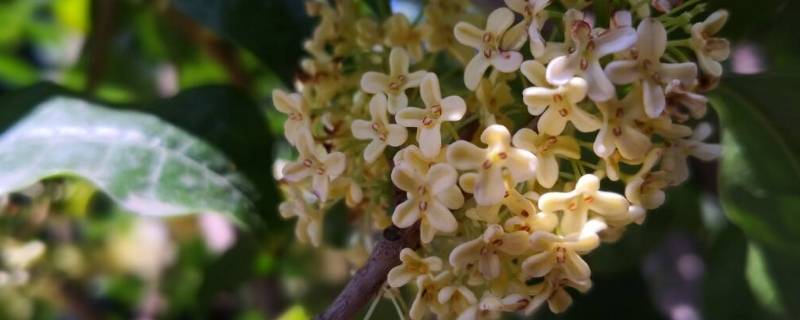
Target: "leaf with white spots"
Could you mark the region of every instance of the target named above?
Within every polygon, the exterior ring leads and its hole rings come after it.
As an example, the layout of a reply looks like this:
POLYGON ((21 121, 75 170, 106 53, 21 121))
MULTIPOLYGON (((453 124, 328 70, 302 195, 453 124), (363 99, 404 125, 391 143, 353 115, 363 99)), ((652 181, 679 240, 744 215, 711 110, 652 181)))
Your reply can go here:
POLYGON ((88 180, 106 193, 125 209, 142 215, 169 216, 208 212, 224 214, 241 223, 251 222, 253 210, 253 188, 244 180, 221 152, 205 142, 154 116, 138 112, 114 110, 73 98, 57 97, 44 102, 0 137, 0 194, 17 191, 46 178, 58 176, 75 176, 88 180))

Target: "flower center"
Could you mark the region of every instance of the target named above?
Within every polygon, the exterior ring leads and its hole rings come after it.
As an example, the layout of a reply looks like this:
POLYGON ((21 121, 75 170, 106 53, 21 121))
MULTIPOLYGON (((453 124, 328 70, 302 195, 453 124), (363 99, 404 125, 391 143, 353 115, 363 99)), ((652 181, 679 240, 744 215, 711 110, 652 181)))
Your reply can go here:
POLYGON ((388 131, 384 125, 381 123, 376 121, 371 124, 371 128, 376 135, 377 135, 379 140, 385 142, 387 139, 388 135, 388 131))
POLYGON ((406 83, 408 79, 405 75, 397 75, 388 85, 389 90, 393 93, 398 93, 403 87, 406 83))

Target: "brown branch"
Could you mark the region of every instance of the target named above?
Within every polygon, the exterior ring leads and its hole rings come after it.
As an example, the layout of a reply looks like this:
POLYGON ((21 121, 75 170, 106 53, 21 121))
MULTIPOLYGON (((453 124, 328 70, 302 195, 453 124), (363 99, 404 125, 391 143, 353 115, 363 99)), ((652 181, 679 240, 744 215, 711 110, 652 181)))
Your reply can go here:
POLYGON ((101 82, 107 67, 107 61, 108 51, 110 50, 111 40, 116 31, 115 21, 116 21, 116 0, 99 0, 92 2, 92 22, 89 37, 84 50, 88 50, 88 65, 87 80, 85 89, 87 93, 92 94, 97 88, 101 82))
POLYGON ((333 303, 328 307, 326 311, 315 318, 320 320, 341 319, 352 319, 375 295, 379 294, 389 271, 394 267, 400 264, 399 253, 404 248, 417 248, 420 242, 419 225, 415 225, 408 228, 402 229, 392 226, 383 231, 382 238, 377 244, 371 254, 366 264, 358 270, 333 303))

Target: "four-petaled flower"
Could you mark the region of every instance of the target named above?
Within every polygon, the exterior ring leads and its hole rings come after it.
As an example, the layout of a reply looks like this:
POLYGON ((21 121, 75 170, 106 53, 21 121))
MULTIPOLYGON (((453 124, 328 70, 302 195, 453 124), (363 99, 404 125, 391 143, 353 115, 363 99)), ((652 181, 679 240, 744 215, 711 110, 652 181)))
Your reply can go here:
POLYGON ((429 73, 423 80, 421 85, 420 92, 423 101, 426 107, 425 109, 410 107, 399 111, 395 118, 398 124, 407 127, 412 127, 417 128, 417 140, 423 154, 427 157, 433 157, 437 155, 441 149, 442 142, 441 135, 441 124, 445 121, 457 121, 461 119, 466 111, 466 105, 463 99, 457 96, 450 96, 442 99, 438 78, 434 73, 429 73))
POLYGON ((390 124, 386 113, 387 109, 387 100, 385 95, 381 94, 376 94, 371 100, 369 104, 369 110, 371 117, 371 121, 359 120, 353 120, 351 124, 351 130, 354 138, 363 140, 370 139, 372 140, 367 146, 364 151, 364 159, 369 163, 374 162, 383 152, 387 146, 397 147, 403 144, 407 138, 407 129, 400 125, 396 124, 390 124))
POLYGON ((661 63, 660 59, 664 54, 667 44, 667 36, 666 29, 657 19, 647 18, 640 23, 637 29, 638 39, 635 49, 635 60, 621 60, 610 62, 606 68, 606 72, 611 81, 617 84, 627 84, 640 80, 643 92, 644 108, 647 115, 652 118, 660 117, 666 106, 665 90, 664 86, 670 83, 674 80, 678 80, 683 84, 688 86, 693 84, 697 75, 697 68, 695 64, 690 62, 680 63, 661 63))
POLYGON ((391 269, 387 276, 387 283, 392 287, 396 288, 401 287, 421 276, 440 271, 442 267, 442 262, 440 258, 436 257, 430 257, 422 258, 413 250, 409 248, 404 248, 400 253, 401 264, 391 269))
POLYGON ((447 306, 439 302, 439 295, 440 291, 451 283, 453 279, 453 274, 448 271, 444 271, 435 276, 427 275, 423 275, 417 278, 416 284, 417 288, 417 294, 411 306, 409 313, 410 318, 416 320, 422 319, 431 312, 441 316, 445 315, 448 310, 447 306))
MULTIPOLYGON (((558 85, 568 84, 577 75, 584 77, 588 85, 588 96, 595 101, 605 101, 613 97, 615 93, 615 88, 603 71, 599 59, 607 55, 628 49, 635 44, 637 37, 636 31, 631 27, 627 26, 606 30, 595 30, 587 19, 575 19, 566 31, 569 35, 567 45, 567 55, 553 59, 548 65, 546 71, 546 77, 549 82, 558 85)), ((581 14, 573 14, 580 18, 581 14)))
POLYGON ((537 160, 533 154, 522 149, 512 147, 510 133, 506 127, 499 125, 491 125, 484 130, 480 139, 483 143, 488 144, 487 148, 480 148, 464 140, 455 141, 448 149, 447 156, 447 161, 460 170, 478 170, 474 191, 475 200, 481 205, 491 205, 500 202, 503 198, 506 192, 502 169, 508 170, 513 185, 534 177, 537 160))
POLYGON ((500 274, 502 268, 499 253, 503 253, 512 256, 520 255, 526 251, 529 247, 528 242, 529 233, 521 231, 506 233, 500 225, 494 225, 489 225, 481 236, 470 241, 461 244, 452 251, 449 257, 449 261, 451 265, 459 270, 467 270, 472 268, 477 263, 479 269, 484 278, 488 280, 497 278, 500 274))
POLYGON ((343 173, 346 166, 346 158, 344 154, 340 152, 336 152, 328 153, 324 146, 315 143, 309 131, 300 131, 296 145, 300 155, 297 161, 286 165, 283 169, 283 175, 285 180, 292 182, 298 182, 309 176, 312 176, 312 188, 321 201, 326 201, 328 196, 331 181, 337 178, 343 173))
POLYGON ((598 247, 600 243, 597 233, 605 229, 606 225, 598 220, 591 220, 585 224, 580 232, 568 234, 563 236, 541 231, 534 232, 530 237, 531 249, 535 254, 527 258, 522 264, 522 268, 528 277, 535 278, 544 277, 556 268, 563 272, 565 278, 578 282, 590 279, 591 270, 588 265, 581 257, 598 247))
POLYGON ((407 192, 407 200, 396 207, 392 216, 393 223, 400 228, 406 228, 412 226, 416 221, 421 220, 420 228, 422 243, 429 243, 437 232, 450 233, 456 231, 458 224, 450 210, 459 208, 463 205, 464 199, 460 191, 452 192, 457 180, 457 173, 450 164, 441 163, 432 166, 424 175, 408 166, 399 166, 394 168, 391 175, 392 182, 400 189, 407 192))
POLYGON ((405 14, 398 14, 391 15, 384 23, 385 37, 385 44, 390 47, 404 47, 412 58, 417 62, 421 60, 423 56, 422 40, 425 36, 424 28, 421 26, 413 27, 405 14))
POLYGON ((693 25, 691 29, 691 38, 690 43, 696 54, 700 68, 706 74, 717 78, 721 76, 723 69, 719 62, 727 59, 730 53, 730 44, 728 40, 722 38, 714 37, 722 28, 725 24, 729 15, 726 10, 718 10, 712 14, 704 21, 693 25))
POLYGON ((289 94, 284 91, 276 88, 272 93, 273 104, 278 111, 287 115, 287 119, 284 123, 284 135, 289 143, 295 144, 299 137, 301 130, 310 130, 309 111, 302 95, 298 93, 293 93, 289 94))
MULTIPOLYGON (((653 171, 655 165, 657 165, 663 154, 663 149, 659 148, 655 148, 648 153, 639 171, 628 180, 625 189, 625 196, 631 203, 631 207, 636 206, 641 208, 643 213, 643 209, 654 209, 662 205, 665 200, 665 194, 664 189, 669 186, 668 173, 662 170, 653 171)), ((643 223, 644 215, 634 217, 637 223, 643 223)))
POLYGON ((546 188, 551 188, 557 182, 559 174, 559 169, 557 156, 573 159, 580 159, 580 147, 576 139, 571 136, 550 136, 546 134, 538 134, 530 129, 525 128, 518 131, 514 136, 512 140, 514 145, 518 147, 532 152, 537 158, 536 178, 539 184, 546 188))
POLYGON ((544 54, 546 42, 542 36, 540 31, 548 18, 546 8, 549 6, 552 0, 505 0, 505 4, 512 10, 522 15, 523 19, 522 24, 527 24, 527 31, 529 38, 530 50, 534 57, 538 57, 544 54))
POLYGON ((300 242, 305 243, 311 243, 315 248, 320 245, 322 238, 322 231, 323 215, 321 211, 311 205, 318 199, 315 196, 307 193, 295 186, 289 186, 287 199, 279 205, 279 213, 285 220, 294 217, 298 218, 295 228, 295 235, 300 242))
POLYGON ((591 280, 575 281, 562 277, 559 272, 553 272, 545 278, 543 282, 538 284, 531 290, 536 292, 530 300, 524 312, 527 316, 539 309, 546 301, 551 312, 558 314, 564 312, 573 302, 569 292, 565 289, 568 287, 572 288, 582 293, 586 292, 591 288, 592 284, 591 280))
POLYGON ((710 137, 713 132, 711 125, 705 122, 698 124, 692 135, 686 139, 677 139, 669 141, 661 162, 661 169, 669 172, 670 180, 670 185, 677 185, 688 179, 689 172, 687 159, 689 155, 693 156, 704 161, 710 161, 719 157, 721 153, 721 145, 703 142, 703 141, 710 137))
POLYGON ((477 54, 472 58, 465 68, 464 75, 464 82, 467 88, 471 90, 476 89, 483 75, 490 66, 502 72, 513 72, 518 69, 523 57, 517 50, 522 46, 525 36, 524 29, 512 29, 507 31, 514 21, 514 13, 507 8, 498 8, 489 15, 486 25, 486 29, 482 30, 466 22, 459 22, 454 29, 455 38, 463 44, 478 50, 477 54), (510 32, 519 30, 523 32, 510 32))
POLYGON ((587 82, 581 78, 573 78, 565 83, 555 87, 548 84, 543 75, 545 70, 543 65, 536 61, 526 61, 522 66, 522 74, 537 86, 528 88, 523 91, 523 102, 527 105, 529 113, 533 115, 541 115, 537 124, 537 130, 552 136, 558 136, 564 131, 567 122, 571 122, 578 131, 585 132, 591 132, 599 129, 600 123, 598 119, 580 107, 578 103, 585 99, 587 92, 587 82))
POLYGON ((427 72, 422 69, 409 74, 409 57, 405 50, 401 48, 396 47, 391 50, 389 60, 389 75, 377 72, 371 71, 364 73, 361 79, 361 87, 363 91, 372 94, 378 94, 382 93, 388 95, 388 110, 392 115, 408 106, 408 98, 405 92, 408 88, 418 87, 422 79, 427 72))
POLYGON ((579 179, 573 191, 567 192, 552 192, 542 195, 539 200, 540 209, 547 212, 562 212, 560 227, 562 234, 569 234, 581 232, 589 217, 590 212, 603 218, 606 223, 617 222, 628 218, 628 201, 621 195, 611 192, 600 191, 600 180, 596 175, 586 174, 579 179))
POLYGON ((637 120, 642 117, 641 106, 641 92, 635 89, 621 101, 615 98, 606 102, 598 103, 597 106, 603 116, 603 123, 595 139, 593 147, 594 152, 601 158, 608 158, 617 150, 623 158, 631 160, 641 160, 652 146, 649 136, 643 133, 637 126, 637 120))

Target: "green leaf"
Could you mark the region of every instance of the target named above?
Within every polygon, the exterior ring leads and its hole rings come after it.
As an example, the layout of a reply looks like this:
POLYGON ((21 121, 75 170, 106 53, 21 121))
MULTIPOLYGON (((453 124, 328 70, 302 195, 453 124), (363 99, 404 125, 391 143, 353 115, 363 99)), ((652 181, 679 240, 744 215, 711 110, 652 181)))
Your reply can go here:
POLYGON ((285 83, 291 84, 298 63, 298 59, 302 54, 302 42, 310 32, 312 24, 303 9, 303 1, 287 0, 176 0, 172 2, 177 9, 186 14, 205 26, 254 53, 261 60, 280 76, 285 83))
POLYGON ((211 211, 228 215, 240 223, 252 222, 253 214, 252 190, 222 153, 207 143, 154 116, 137 112, 115 110, 71 97, 54 97, 37 106, 34 111, 0 137, 0 166, 4 169, 0 174, 0 194, 22 189, 42 179, 57 176, 77 176, 88 180, 111 197, 123 208, 142 215, 169 216, 211 211))
POLYGON ((796 124, 797 111, 796 89, 800 84, 799 77, 752 76, 725 79, 726 87, 720 88, 711 100, 721 119, 723 151, 720 169, 720 196, 726 215, 744 231, 748 238, 777 250, 796 256, 800 255, 800 215, 797 210, 800 205, 800 167, 798 142, 799 130, 796 124))

